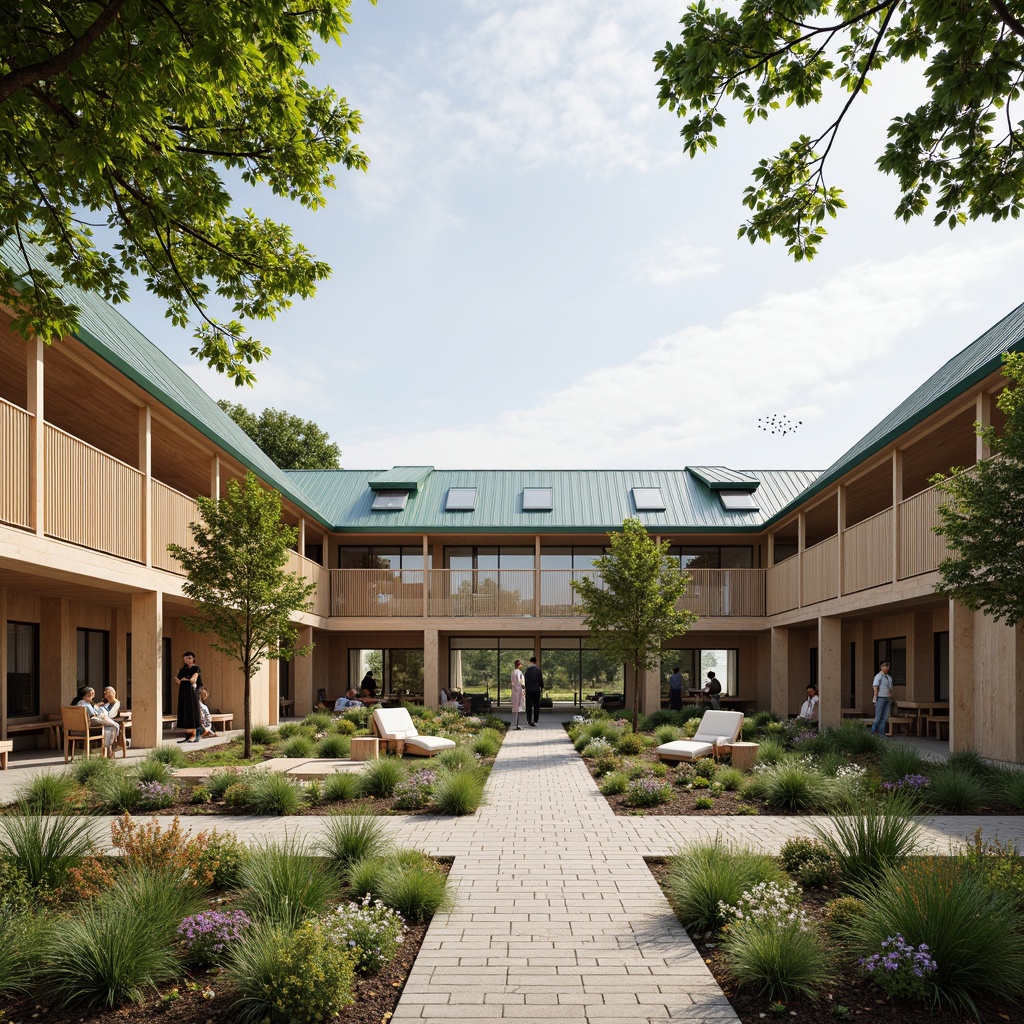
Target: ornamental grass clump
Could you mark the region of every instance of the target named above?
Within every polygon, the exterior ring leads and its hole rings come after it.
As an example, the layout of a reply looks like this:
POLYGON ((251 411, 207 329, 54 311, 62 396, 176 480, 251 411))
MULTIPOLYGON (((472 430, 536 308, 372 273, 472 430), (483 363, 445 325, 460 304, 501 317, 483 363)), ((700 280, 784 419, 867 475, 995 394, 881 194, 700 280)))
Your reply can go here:
POLYGON ((592 740, 586 745, 581 752, 582 756, 589 758, 597 758, 610 755, 614 756, 616 748, 606 739, 601 736, 592 740))
POLYGON ((100 779, 119 770, 114 759, 100 758, 80 759, 69 766, 68 773, 77 784, 91 790, 95 790, 100 779))
POLYGON ((686 929, 701 933, 713 932, 726 921, 720 905, 735 906, 744 894, 759 883, 772 881, 781 883, 786 880, 774 857, 728 844, 719 837, 696 843, 683 848, 669 859, 667 887, 674 907, 686 929))
POLYGON ((346 759, 350 756, 350 738, 335 733, 327 735, 316 745, 316 758, 346 759))
POLYGON ((9 905, 2 907, 0 914, 0 947, 3 951, 0 961, 0 999, 7 999, 22 995, 29 991, 46 947, 48 926, 41 916, 27 912, 25 908, 13 909, 9 905))
POLYGON ((361 774, 362 790, 365 795, 380 798, 391 798, 394 794, 396 787, 406 778, 406 769, 401 759, 390 755, 385 755, 366 762, 361 774))
POLYGON ((147 757, 138 763, 133 770, 134 777, 137 782, 149 783, 150 782, 167 783, 171 781, 172 775, 171 771, 166 763, 160 760, 147 757))
POLYGON ((892 743, 885 747, 879 760, 878 770, 883 780, 893 782, 906 776, 925 775, 926 763, 914 748, 898 743, 892 743))
POLYGON ((631 781, 625 793, 624 803, 630 807, 651 807, 660 805, 669 801, 672 797, 672 787, 666 780, 649 777, 645 777, 631 781))
POLYGON ((908 943, 901 934, 884 938, 881 943, 881 951, 858 960, 858 964, 889 997, 897 1001, 922 1002, 928 999, 934 973, 938 965, 931 955, 927 944, 921 943, 916 948, 908 943))
POLYGON ((985 803, 986 793, 985 780, 966 768, 946 765, 938 766, 933 773, 925 797, 929 806, 944 811, 955 814, 970 814, 975 812, 985 803))
POLYGON ((358 861, 349 866, 348 885, 355 895, 380 901, 400 914, 408 921, 421 922, 429 921, 435 913, 450 910, 454 904, 454 898, 447 884, 447 877, 441 868, 418 850, 398 850, 384 857, 358 861))
POLYGON ((829 827, 813 824, 813 831, 838 864, 841 883, 851 890, 863 885, 869 886, 882 877, 884 869, 914 854, 922 828, 913 817, 914 803, 901 793, 884 800, 867 802, 859 814, 833 816, 829 827))
POLYGON ((176 745, 154 747, 142 761, 157 761, 171 768, 181 768, 186 766, 188 762, 184 752, 176 745))
POLYGON ((759 798, 778 810, 793 812, 825 810, 834 805, 839 796, 839 787, 835 781, 800 761, 786 760, 769 766, 763 771, 753 773, 744 785, 743 792, 744 796, 759 798))
POLYGON ((60 812, 75 790, 76 780, 67 773, 55 773, 47 771, 42 773, 20 786, 17 792, 17 804, 23 813, 49 815, 60 812))
POLYGON ((324 919, 325 931, 336 944, 351 951, 355 969, 360 974, 376 974, 395 957, 404 940, 406 927, 401 915, 378 900, 366 896, 359 902, 351 902, 341 905, 324 919))
POLYGON ((240 777, 239 771, 235 769, 222 769, 211 773, 206 782, 206 786, 214 800, 223 799, 225 793, 230 786, 239 781, 240 777))
POLYGON ((69 869, 76 866, 93 851, 92 824, 89 819, 60 815, 47 817, 37 816, 5 815, 0 818, 0 832, 8 848, 5 857, 34 890, 57 889, 64 881, 69 869))
POLYGON ((357 798, 361 792, 361 779, 356 773, 343 771, 334 773, 322 780, 321 789, 322 802, 350 801, 357 798))
POLYGON ((614 771, 603 777, 599 785, 599 789, 602 794, 607 796, 625 793, 630 783, 630 781, 626 773, 622 771, 614 771))
POLYGON ((331 728, 333 721, 331 714, 324 712, 314 712, 307 715, 303 721, 303 725, 308 727, 317 733, 324 732, 331 728))
POLYGON ((266 724, 260 724, 251 726, 250 734, 253 745, 267 746, 275 742, 278 736, 278 732, 266 724))
POLYGON ((382 820, 369 813, 358 813, 330 814, 325 821, 321 835, 316 844, 316 851, 329 858, 344 872, 350 865, 360 860, 380 857, 390 851, 391 843, 382 820))
POLYGON ((435 755, 430 761, 435 768, 441 768, 452 771, 474 769, 477 765, 477 759, 473 752, 466 745, 458 745, 453 748, 446 748, 435 755))
POLYGON ((106 813, 114 814, 131 813, 137 809, 141 800, 141 794, 137 784, 138 779, 133 775, 121 769, 99 777, 95 791, 97 797, 106 813))
POLYGON ((281 923, 260 922, 246 929, 241 939, 229 947, 225 973, 237 996, 232 1006, 233 1018, 242 1024, 321 1024, 336 1017, 352 1000, 353 960, 350 951, 335 942, 320 920, 309 920, 294 928, 281 923))
POLYGON ((503 735, 495 729, 483 728, 471 742, 471 750, 483 757, 492 757, 497 755, 503 740, 503 735))
POLYGON ((657 744, 660 745, 680 739, 681 731, 679 726, 671 724, 666 724, 657 727, 654 731, 654 736, 657 744))
POLYGON ((251 924, 251 919, 243 910, 209 910, 185 917, 178 927, 177 932, 183 948, 185 961, 191 966, 202 969, 221 963, 226 959, 230 945, 241 938, 245 928, 251 924))
POLYGON ((305 804, 305 795, 300 785, 278 772, 255 773, 250 782, 247 808, 256 814, 281 816, 294 814, 305 804))
POLYGON ((447 771, 439 773, 437 778, 431 789, 432 804, 440 814, 459 816, 474 813, 483 802, 484 790, 484 782, 475 766, 472 770, 451 772, 447 771))
POLYGON ((977 999, 1020 1000, 1024 993, 1024 941, 1019 914, 1013 902, 992 887, 961 858, 914 858, 898 866, 886 866, 875 885, 860 883, 853 892, 864 903, 864 912, 853 917, 842 933, 853 954, 867 959, 880 951, 885 940, 901 935, 907 944, 918 949, 923 943, 936 966, 927 976, 926 996, 931 1002, 977 1018, 977 999))
POLYGON ((282 748, 282 756, 286 758, 298 759, 313 758, 315 751, 314 740, 306 735, 298 734, 293 736, 285 742, 282 748))
POLYGON ((295 927, 302 921, 321 915, 339 890, 338 881, 332 872, 317 870, 309 848, 299 839, 290 837, 277 844, 265 843, 252 848, 240 868, 236 893, 238 905, 254 919, 295 927))

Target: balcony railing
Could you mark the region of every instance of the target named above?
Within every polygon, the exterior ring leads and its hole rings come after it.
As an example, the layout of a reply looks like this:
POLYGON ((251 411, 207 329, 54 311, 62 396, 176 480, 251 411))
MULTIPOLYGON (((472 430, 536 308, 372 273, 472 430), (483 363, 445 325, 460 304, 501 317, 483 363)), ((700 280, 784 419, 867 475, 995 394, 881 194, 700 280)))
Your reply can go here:
MULTIPOLYGON (((430 617, 513 618, 554 617, 582 617, 580 601, 571 588, 572 579, 600 578, 594 570, 458 570, 430 569, 427 575, 427 610, 430 617)), ((424 574, 422 570, 380 569, 331 570, 331 615, 349 617, 422 617, 424 613, 424 574)), ((765 614, 764 573, 762 569, 692 570, 690 589, 679 605, 703 616, 744 616, 765 614)))
POLYGON ((30 474, 29 470, 31 414, 6 401, 0 400, 0 521, 22 527, 31 527, 30 488, 30 474))

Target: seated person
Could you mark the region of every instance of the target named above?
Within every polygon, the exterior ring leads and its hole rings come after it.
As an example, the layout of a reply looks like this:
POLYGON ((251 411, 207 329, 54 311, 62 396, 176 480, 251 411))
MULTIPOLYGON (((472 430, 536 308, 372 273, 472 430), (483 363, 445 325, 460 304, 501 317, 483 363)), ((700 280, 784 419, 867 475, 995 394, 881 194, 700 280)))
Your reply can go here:
POLYGON ((102 724, 103 728, 103 756, 111 756, 114 744, 120 731, 120 726, 112 720, 103 706, 94 706, 95 692, 94 688, 90 686, 81 686, 78 690, 78 695, 72 706, 81 706, 87 708, 90 718, 102 724))
POLYGON ((440 693, 440 704, 442 708, 449 707, 456 710, 461 710, 461 702, 457 694, 453 691, 449 689, 441 688, 440 693))
POLYGON ((217 735, 212 728, 212 720, 208 705, 209 695, 205 688, 201 687, 198 694, 201 728, 201 738, 213 737, 217 735))
POLYGON ((345 696, 338 697, 334 705, 334 712, 341 712, 351 707, 360 707, 364 706, 361 700, 359 700, 356 691, 350 688, 345 696))
POLYGON ((802 705, 800 711, 797 716, 797 721, 818 727, 819 717, 819 698, 816 685, 811 684, 806 687, 807 698, 802 705))
POLYGON ((360 684, 360 696, 366 698, 372 698, 376 697, 376 681, 374 678, 372 670, 368 670, 360 684))
POLYGON ((106 711, 107 715, 112 719, 116 718, 120 711, 120 703, 117 697, 115 689, 111 686, 106 686, 103 691, 103 699, 96 706, 106 711))

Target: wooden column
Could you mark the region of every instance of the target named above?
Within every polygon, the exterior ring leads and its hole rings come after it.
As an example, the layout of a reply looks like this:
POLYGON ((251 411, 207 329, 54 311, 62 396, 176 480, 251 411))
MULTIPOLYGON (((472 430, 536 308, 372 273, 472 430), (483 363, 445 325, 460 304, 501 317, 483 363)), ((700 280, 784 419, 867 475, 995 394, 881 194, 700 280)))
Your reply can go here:
POLYGON ((901 450, 895 449, 892 455, 892 500, 893 506, 891 550, 892 559, 891 578, 893 583, 898 582, 900 565, 900 534, 901 530, 900 517, 900 504, 903 499, 903 459, 901 450))
POLYGON ((221 495, 220 461, 219 454, 214 454, 211 460, 211 472, 210 495, 214 500, 219 500, 221 495))
POLYGON ((788 717, 789 710, 789 627, 771 627, 771 711, 784 720, 788 717))
POLYGON ((975 613, 958 602, 951 600, 949 611, 950 751, 970 749, 979 745, 975 735, 974 693, 975 673, 974 643, 975 613))
POLYGON ((27 346, 27 411, 31 414, 29 467, 30 477, 30 512, 32 525, 37 536, 43 536, 45 532, 45 438, 44 405, 44 343, 37 338, 34 345, 30 342, 27 346))
POLYGON ((661 674, 660 668, 641 670, 642 682, 642 688, 640 696, 640 710, 642 714, 648 714, 661 709, 661 674))
POLYGON ((428 567, 430 563, 429 554, 429 546, 428 537, 425 533, 422 537, 423 582, 422 585, 422 616, 425 618, 429 616, 430 572, 428 567))
POLYGON ((271 725, 275 726, 279 724, 280 702, 279 682, 280 678, 280 661, 276 659, 268 659, 267 663, 269 704, 267 721, 271 725))
POLYGON ((152 417, 150 405, 145 405, 139 409, 138 431, 138 468, 142 475, 141 534, 142 560, 147 567, 152 567, 152 417))
POLYGON ((804 512, 800 512, 797 519, 798 531, 798 588, 797 593, 798 607, 803 607, 804 603, 804 554, 806 547, 806 516, 804 512))
MULTIPOLYGON (((993 395, 983 392, 976 397, 975 419, 977 423, 984 427, 989 427, 992 423, 992 415, 993 395)), ((988 459, 991 454, 989 447, 980 436, 976 436, 976 461, 982 461, 988 459)))
POLYGON ((535 557, 534 580, 534 603, 533 614, 535 619, 539 619, 541 615, 541 535, 535 535, 535 557))
POLYGON ((841 722, 842 694, 841 650, 841 619, 836 616, 823 616, 818 618, 818 640, 820 719, 820 728, 838 727, 841 722))
POLYGON ((298 553, 301 557, 305 557, 306 549, 306 522, 304 517, 300 515, 298 523, 298 538, 297 536, 298 553))
POLYGON ((441 681, 439 677, 439 632, 435 629, 426 629, 423 634, 424 666, 424 707, 435 708, 439 706, 441 681))
POLYGON ((837 490, 837 596, 842 597, 844 593, 845 555, 845 540, 844 536, 846 515, 847 497, 847 485, 840 485, 837 490))
POLYGON ((132 672, 132 742, 134 747, 151 748, 159 745, 162 739, 163 612, 161 591, 132 593, 131 618, 132 646, 131 662, 132 672))
POLYGON ((7 589, 0 586, 0 670, 3 674, 0 678, 0 738, 6 738, 8 697, 7 670, 8 647, 7 642, 7 589))
MULTIPOLYGON (((313 660, 312 652, 304 656, 296 657, 293 662, 294 668, 294 700, 293 713, 300 718, 311 712, 313 708, 314 693, 313 684, 313 660)), ((296 646, 300 648, 310 645, 313 641, 311 626, 299 626, 296 646)))

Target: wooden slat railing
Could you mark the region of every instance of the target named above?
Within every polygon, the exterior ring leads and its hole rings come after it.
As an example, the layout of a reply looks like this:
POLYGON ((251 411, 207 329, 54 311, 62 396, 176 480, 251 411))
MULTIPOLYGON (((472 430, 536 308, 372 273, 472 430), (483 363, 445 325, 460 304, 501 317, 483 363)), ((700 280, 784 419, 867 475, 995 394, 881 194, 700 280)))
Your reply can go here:
POLYGON ((330 612, 331 616, 371 617, 423 616, 423 570, 359 569, 331 569, 330 574, 330 612))
POLYGON ((692 611, 703 617, 760 616, 765 615, 766 599, 765 571, 761 569, 689 569, 690 583, 686 594, 678 604, 678 608, 692 611))
POLYGON ((431 569, 429 612, 434 616, 469 617, 532 617, 534 613, 534 571, 529 569, 519 570, 457 570, 431 569))
POLYGON ((838 575, 838 562, 839 540, 838 536, 832 536, 803 551, 802 569, 803 573, 803 605, 808 605, 838 597, 839 580, 838 575))
POLYGON ((32 414, 0 398, 0 522, 23 527, 31 527, 30 478, 30 435, 32 414))
POLYGON ((325 617, 330 613, 330 595, 331 587, 329 571, 319 564, 294 551, 288 551, 288 559, 287 570, 296 573, 304 578, 306 582, 316 584, 316 589, 310 599, 311 606, 310 613, 325 617))
POLYGON ((134 561, 142 561, 141 518, 143 476, 139 471, 49 424, 45 424, 45 531, 48 535, 134 561))
POLYGON ((796 608, 799 604, 799 585, 800 561, 799 556, 794 555, 789 558, 768 568, 766 572, 766 596, 767 614, 772 615, 796 608))
POLYGON ((175 543, 187 548, 191 546, 192 536, 189 526, 191 522, 199 522, 201 517, 195 500, 157 480, 152 480, 152 564, 156 567, 182 575, 181 565, 167 550, 168 543, 175 543))
POLYGON ((892 582, 892 529, 893 509, 889 508, 847 529, 843 534, 844 554, 843 593, 851 593, 892 582))
POLYGON ((947 555, 946 539, 935 534, 931 528, 939 524, 938 509, 946 497, 934 486, 900 502, 900 560, 899 577, 903 579, 936 569, 939 563, 947 555))

